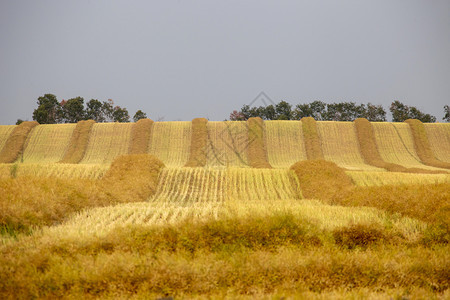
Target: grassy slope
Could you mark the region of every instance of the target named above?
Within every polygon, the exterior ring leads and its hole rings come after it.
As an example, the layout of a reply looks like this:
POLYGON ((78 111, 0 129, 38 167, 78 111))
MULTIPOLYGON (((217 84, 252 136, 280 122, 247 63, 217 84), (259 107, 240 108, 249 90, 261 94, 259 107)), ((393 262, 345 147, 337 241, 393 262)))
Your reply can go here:
POLYGON ((76 126, 72 134, 69 144, 68 148, 60 162, 65 164, 69 163, 76 164, 80 162, 85 154, 87 146, 89 142, 90 136, 91 131, 95 121, 91 120, 85 121, 79 121, 76 126))
POLYGON ((275 168, 288 168, 297 161, 305 160, 307 159, 303 135, 303 129, 301 121, 264 121, 267 153, 269 163, 275 168))
POLYGON ((45 124, 38 126, 32 131, 27 140, 24 151, 23 158, 23 163, 56 163, 62 159, 69 145, 70 139, 77 124, 45 124))
POLYGON ((208 131, 207 126, 208 120, 204 118, 197 118, 192 120, 192 129, 190 150, 190 154, 189 159, 185 166, 188 167, 205 167, 207 160, 207 147, 208 131))
POLYGON ((173 167, 181 167, 185 165, 189 158, 191 139, 191 128, 192 122, 184 121, 174 121, 172 122, 155 122, 153 126, 153 130, 149 146, 149 153, 157 157, 163 161, 166 166, 173 167))
POLYGON ((425 130, 429 140, 431 149, 436 158, 444 162, 450 163, 450 123, 432 124, 434 123, 424 123, 425 130))
POLYGON ((324 159, 323 151, 322 150, 319 135, 317 128, 317 122, 311 117, 306 117, 301 119, 303 132, 304 141, 306 154, 308 160, 315 160, 324 159))
POLYGON ((252 168, 271 168, 267 158, 267 154, 265 142, 265 126, 263 120, 258 117, 256 118, 251 118, 247 120, 248 126, 248 144, 247 151, 248 155, 249 163, 252 168))

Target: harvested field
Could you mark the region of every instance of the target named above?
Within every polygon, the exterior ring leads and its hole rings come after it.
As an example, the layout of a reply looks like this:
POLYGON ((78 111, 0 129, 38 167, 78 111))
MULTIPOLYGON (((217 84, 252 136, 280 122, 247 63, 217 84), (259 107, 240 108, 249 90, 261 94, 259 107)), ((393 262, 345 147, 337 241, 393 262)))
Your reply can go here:
POLYGON ((45 124, 36 126, 29 136, 26 142, 23 157, 19 158, 25 163, 55 163, 61 160, 66 152, 73 132, 77 124, 45 124))
POLYGON ((0 125, 0 153, 9 136, 17 125, 0 125))
POLYGON ((303 129, 301 121, 265 121, 266 144, 268 159, 269 163, 275 168, 288 168, 298 161, 305 160, 307 159, 303 135, 303 129))
POLYGON ((157 157, 168 167, 182 167, 187 163, 190 154, 191 136, 191 127, 192 123, 189 121, 175 121, 171 122, 155 122, 153 125, 153 130, 149 148, 149 154, 155 155, 157 157))
POLYGON ((110 164, 118 155, 128 154, 131 137, 131 130, 134 123, 97 123, 93 125, 86 151, 84 156, 80 163, 85 164, 110 164))
POLYGON ((375 167, 365 163, 363 158, 361 155, 357 138, 353 122, 318 121, 320 122, 316 122, 319 136, 325 160, 331 161, 335 163, 339 166, 348 170, 384 171, 383 169, 375 167))
POLYGON ((206 166, 211 167, 249 167, 248 156, 247 158, 248 136, 248 131, 247 122, 243 121, 226 121, 222 122, 216 121, 209 121, 207 124, 208 131, 207 152, 207 162, 206 166))
POLYGON ((429 123, 425 123, 424 125, 432 151, 436 158, 444 162, 450 163, 450 123, 435 123, 437 124, 429 123))
POLYGON ((35 163, 19 164, 0 164, 0 178, 19 177, 27 177, 31 176, 36 177, 43 177, 45 178, 50 177, 66 179, 99 179, 109 170, 109 165, 103 164, 64 164, 60 163, 44 164, 33 164, 35 163))
POLYGON ((374 131, 376 142, 381 156, 384 161, 391 163, 398 164, 407 168, 419 168, 428 170, 441 171, 446 172, 447 170, 424 165, 420 160, 415 150, 414 142, 412 136, 410 126, 406 123, 373 122, 372 124, 374 131))
POLYGON ((356 171, 346 171, 346 174, 350 176, 355 184, 359 186, 374 186, 393 185, 416 184, 429 184, 446 183, 450 183, 450 175, 442 174, 416 174, 412 173, 392 172, 356 171))

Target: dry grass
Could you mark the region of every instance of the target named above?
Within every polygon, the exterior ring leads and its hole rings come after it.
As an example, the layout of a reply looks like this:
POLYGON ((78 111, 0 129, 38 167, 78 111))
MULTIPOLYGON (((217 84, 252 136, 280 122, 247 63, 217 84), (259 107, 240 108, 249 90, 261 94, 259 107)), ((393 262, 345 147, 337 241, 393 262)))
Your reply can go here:
POLYGON ((342 193, 347 190, 351 189, 353 186, 351 179, 346 174, 344 170, 336 165, 335 163, 323 160, 311 160, 307 161, 296 162, 291 168, 295 173, 298 178, 303 197, 313 199, 329 200, 336 194, 342 193))
POLYGON ((247 158, 248 135, 248 131, 247 122, 243 121, 223 121, 225 122, 208 121, 207 126, 208 132, 207 155, 207 161, 206 166, 211 167, 249 167, 248 156, 247 158))
POLYGON ((323 150, 322 151, 319 135, 317 128, 317 122, 311 117, 305 117, 301 119, 301 121, 303 130, 303 134, 305 146, 306 155, 309 160, 317 160, 324 159, 323 150))
POLYGON ((424 125, 427 137, 428 137, 431 149, 436 158, 444 162, 450 163, 450 123, 425 123, 424 125))
POLYGON ((159 172, 164 165, 156 158, 149 155, 143 154, 139 155, 130 155, 119 157, 112 165, 101 181, 88 180, 67 180, 55 178, 21 177, 16 178, 0 179, 0 225, 1 229, 25 231, 35 226, 52 225, 60 222, 75 212, 87 207, 103 206, 116 203, 145 201, 155 191, 159 172))
POLYGON ((95 121, 91 120, 85 121, 79 121, 76 126, 74 130, 70 141, 69 146, 60 162, 61 163, 71 163, 76 164, 80 162, 84 157, 89 140, 90 134, 95 121))
POLYGON ((339 166, 348 170, 384 171, 384 170, 365 163, 360 151, 353 121, 352 122, 319 121, 316 124, 325 160, 334 162, 339 166))
POLYGON ((152 128, 154 122, 149 119, 141 119, 136 122, 132 128, 130 145, 129 154, 144 154, 148 152, 148 147, 151 136, 152 128))
MULTIPOLYGON (((358 140, 360 147, 361 153, 365 161, 369 164, 379 168, 383 168, 389 171, 395 172, 418 173, 444 173, 441 171, 431 170, 427 170, 420 168, 408 168, 398 164, 389 161, 385 161, 381 154, 380 147, 382 147, 383 153, 387 155, 396 155, 397 151, 390 146, 384 146, 385 143, 384 138, 389 138, 381 132, 377 131, 378 138, 376 138, 375 131, 373 127, 374 125, 378 128, 385 129, 390 124, 382 124, 383 126, 379 128, 378 123, 371 124, 367 119, 359 118, 354 121, 358 140), (391 150, 395 152, 390 153, 391 150)), ((412 155, 407 150, 403 152, 407 155, 412 155)), ((396 143, 395 146, 402 146, 402 143, 396 143)), ((385 142, 389 144, 389 142, 385 142)))
POLYGON ((396 172, 384 172, 362 171, 346 171, 346 174, 351 177, 354 183, 359 186, 372 186, 395 185, 416 185, 446 183, 450 183, 450 174, 419 174, 396 172))
POLYGON ((63 164, 59 163, 47 164, 20 164, 16 163, 14 164, 0 164, 0 178, 5 179, 5 178, 28 177, 50 178, 67 179, 99 179, 109 170, 109 165, 101 164, 91 164, 87 165, 73 164, 63 164))
POLYGON ((258 117, 256 118, 251 118, 247 120, 248 126, 248 145, 247 149, 249 162, 252 168, 272 168, 268 161, 265 143, 264 133, 265 129, 263 120, 258 117))
POLYGON ((300 121, 290 121, 283 120, 279 121, 265 121, 265 131, 268 162, 275 168, 288 168, 297 161, 305 160, 307 159, 304 141, 302 122, 300 121))
POLYGON ((437 160, 432 151, 424 125, 421 121, 414 119, 411 119, 404 121, 409 124, 412 134, 414 142, 415 149, 417 154, 421 161, 427 165, 440 168, 445 168, 450 169, 450 163, 437 160))
POLYGON ((12 293, 19 298, 59 298, 63 297, 78 298, 93 297, 97 298, 140 297, 144 298, 165 296, 185 297, 202 296, 206 298, 216 294, 234 297, 270 295, 283 295, 307 291, 329 295, 334 291, 348 292, 360 289, 410 296, 411 291, 433 297, 444 295, 449 286, 449 260, 448 247, 439 246, 427 247, 409 243, 388 229, 369 225, 361 226, 352 225, 330 232, 321 230, 312 224, 289 214, 275 214, 269 217, 232 218, 199 222, 186 222, 173 226, 152 227, 135 225, 116 229, 105 236, 97 237, 93 235, 83 241, 67 238, 49 238, 45 235, 33 237, 0 248, 0 296, 7 297, 12 293))
POLYGON ((133 123, 119 123, 100 123, 94 124, 91 131, 88 145, 87 145, 85 154, 80 163, 85 164, 109 164, 117 157, 128 153, 130 145, 131 135, 131 131, 134 125, 133 123))
POLYGON ((151 140, 149 146, 149 153, 159 158, 167 167, 183 167, 189 159, 191 139, 191 132, 192 122, 186 121, 175 121, 171 122, 155 122, 153 126, 151 140))
POLYGON ((46 124, 37 126, 30 134, 25 145, 23 156, 23 163, 55 163, 61 160, 66 152, 67 148, 68 148, 71 137, 76 126, 75 124, 46 124))
POLYGON ((5 143, 0 153, 0 163, 11 163, 15 161, 20 157, 23 152, 25 143, 28 136, 31 131, 35 126, 40 125, 34 121, 25 121, 13 129, 11 133, 5 143))
POLYGON ((197 118, 192 120, 192 132, 191 139, 190 154, 189 159, 185 166, 188 167, 202 167, 206 165, 207 159, 207 153, 206 155, 207 147, 208 131, 207 126, 208 120, 204 118, 197 118))
POLYGON ((0 151, 1 151, 11 133, 17 126, 18 125, 0 125, 0 151))

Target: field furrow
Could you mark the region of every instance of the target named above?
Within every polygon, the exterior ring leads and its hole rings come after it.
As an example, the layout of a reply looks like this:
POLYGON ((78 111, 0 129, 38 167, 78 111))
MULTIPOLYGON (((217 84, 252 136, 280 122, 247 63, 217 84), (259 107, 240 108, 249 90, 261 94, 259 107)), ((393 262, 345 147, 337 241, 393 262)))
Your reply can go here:
POLYGON ((73 131, 75 128, 76 124, 45 124, 43 125, 39 125, 34 128, 30 134, 25 144, 25 149, 22 157, 17 158, 22 162, 22 158, 24 163, 56 163, 62 159, 68 147, 73 131))
POLYGON ((355 184, 359 186, 376 186, 391 185, 414 184, 427 184, 450 183, 450 174, 420 174, 397 172, 356 171, 346 171, 346 174, 350 176, 355 184))
POLYGON ((247 154, 248 140, 248 129, 247 122, 241 121, 227 121, 223 122, 215 121, 211 121, 207 123, 208 132, 207 149, 206 153, 207 155, 207 166, 214 167, 227 167, 231 166, 242 167, 248 167, 249 165, 247 154))
POLYGON ((450 123, 424 123, 424 125, 432 151, 436 158, 444 162, 450 162, 450 123))
POLYGON ((129 146, 131 138, 131 132, 133 123, 97 123, 93 125, 88 145, 84 156, 80 163, 85 164, 110 164, 116 157, 124 154, 128 154, 129 146))
POLYGON ((17 125, 0 125, 0 153, 8 138, 14 129, 17 125))
POLYGON ((353 122, 317 121, 317 127, 325 160, 334 162, 339 166, 351 170, 383 171, 384 170, 365 163, 360 151, 356 134, 353 122))
POLYGON ((265 121, 265 131, 267 155, 269 163, 275 168, 288 168, 298 161, 307 160, 306 152, 304 143, 302 125, 301 121, 265 121))
POLYGON ((420 160, 416 152, 410 126, 406 123, 373 122, 372 124, 374 131, 375 138, 378 149, 381 156, 384 161, 401 165, 408 168, 419 168, 429 170, 447 171, 449 170, 424 165, 420 160))
POLYGON ((189 158, 190 153, 191 133, 191 122, 187 121, 174 121, 172 122, 156 122, 153 124, 152 135, 149 146, 149 153, 154 155, 164 162, 165 165, 169 167, 181 167, 185 165, 189 158))

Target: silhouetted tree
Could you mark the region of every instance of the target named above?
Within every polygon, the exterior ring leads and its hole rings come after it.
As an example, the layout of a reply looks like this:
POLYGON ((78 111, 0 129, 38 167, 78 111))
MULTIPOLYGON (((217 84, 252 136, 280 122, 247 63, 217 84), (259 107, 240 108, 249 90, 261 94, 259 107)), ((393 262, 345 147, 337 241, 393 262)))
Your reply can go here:
POLYGON ((102 102, 96 99, 91 99, 86 105, 86 107, 87 105, 85 118, 88 120, 90 119, 95 121, 98 122, 105 122, 105 117, 102 110, 102 102))
POLYGON ((33 120, 34 120, 41 124, 53 124, 58 123, 58 118, 60 107, 60 105, 55 95, 51 94, 46 94, 38 98, 37 103, 38 107, 33 111, 33 120))
POLYGON ((140 120, 140 119, 144 119, 148 117, 147 116, 146 113, 145 113, 140 110, 138 110, 133 117, 134 122, 136 122, 140 120))
POLYGON ((445 105, 444 108, 445 115, 444 116, 443 120, 447 121, 445 122, 450 122, 450 109, 449 105, 445 105))
POLYGON ((130 117, 126 108, 122 108, 119 106, 115 106, 113 112, 113 118, 114 122, 128 122, 130 121, 130 117))
POLYGON ((402 122, 408 119, 417 119, 425 123, 431 123, 436 122, 436 117, 433 116, 429 114, 425 114, 415 107, 410 107, 398 101, 393 101, 390 107, 390 108, 393 118, 392 122, 402 122))

